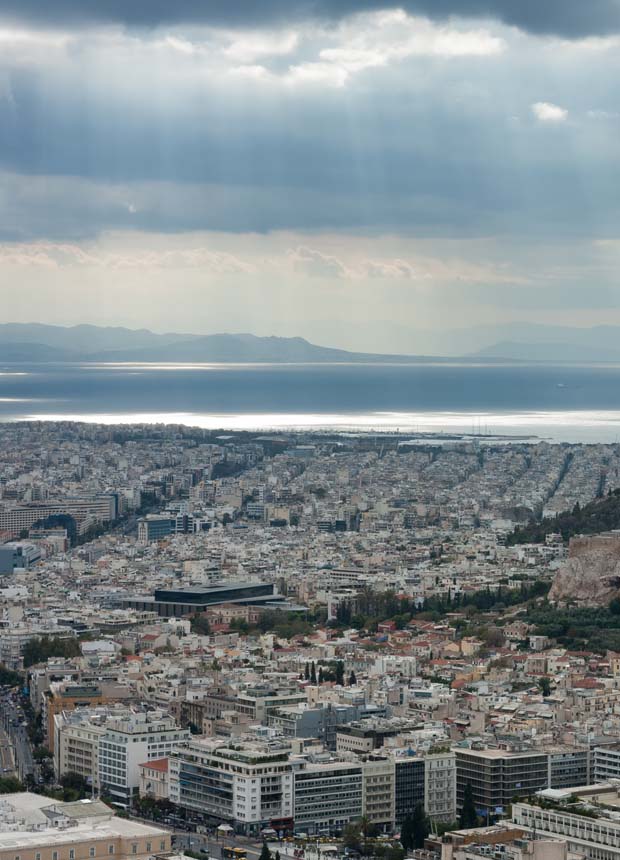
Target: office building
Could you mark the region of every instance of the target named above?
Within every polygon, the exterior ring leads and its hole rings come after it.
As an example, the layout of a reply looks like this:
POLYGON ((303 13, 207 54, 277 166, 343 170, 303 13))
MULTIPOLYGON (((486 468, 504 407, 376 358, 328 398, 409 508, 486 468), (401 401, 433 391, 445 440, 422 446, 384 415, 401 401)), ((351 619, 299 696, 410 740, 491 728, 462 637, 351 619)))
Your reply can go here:
POLYGON ((330 834, 341 831, 348 822, 361 819, 363 812, 363 775, 362 764, 344 761, 330 761, 328 762, 304 762, 295 770, 294 783, 295 798, 294 809, 294 817, 295 831, 316 835, 330 834))
POLYGON ((41 559, 41 549, 38 543, 22 541, 15 541, 0 545, 0 574, 11 574, 17 568, 21 568, 28 569, 41 559))
POLYGON ((548 755, 543 752, 514 752, 497 749, 457 749, 456 754, 457 788, 457 808, 461 809, 465 787, 469 783, 472 788, 476 808, 487 815, 501 814, 512 802, 514 798, 528 796, 548 786, 548 755))

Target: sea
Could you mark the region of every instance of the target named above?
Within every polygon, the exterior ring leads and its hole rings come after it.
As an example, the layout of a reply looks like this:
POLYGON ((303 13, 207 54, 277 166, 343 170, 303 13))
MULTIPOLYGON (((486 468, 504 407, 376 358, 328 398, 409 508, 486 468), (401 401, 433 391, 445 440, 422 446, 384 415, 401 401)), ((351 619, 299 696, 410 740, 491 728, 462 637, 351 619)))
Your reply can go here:
POLYGON ((88 363, 6 364, 0 367, 0 421, 80 421, 109 424, 134 423, 161 423, 194 426, 215 430, 254 430, 263 432, 293 430, 363 433, 399 432, 413 437, 449 439, 462 435, 488 440, 513 438, 559 442, 620 442, 620 364, 580 364, 481 363, 427 360, 408 364, 365 363, 361 364, 224 364, 88 363))

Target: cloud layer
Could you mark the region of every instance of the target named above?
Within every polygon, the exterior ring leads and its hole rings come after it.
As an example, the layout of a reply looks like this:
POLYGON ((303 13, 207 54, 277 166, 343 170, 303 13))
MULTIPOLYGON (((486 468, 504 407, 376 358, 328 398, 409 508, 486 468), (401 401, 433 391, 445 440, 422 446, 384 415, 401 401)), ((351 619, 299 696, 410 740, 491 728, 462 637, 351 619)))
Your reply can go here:
POLYGON ((382 0, 244 0, 134 0, 105 0, 56 0, 52 3, 41 0, 2 0, 0 12, 6 19, 64 26, 109 23, 119 23, 127 26, 148 28, 178 24, 203 24, 234 27, 263 27, 284 22, 316 20, 339 20, 352 14, 402 7, 407 12, 444 20, 453 16, 494 19, 532 33, 553 34, 573 38, 596 35, 607 35, 620 32, 620 7, 617 0, 504 0, 402 0, 398 3, 382 0))
POLYGON ((400 4, 343 0, 236 0, 174 3, 152 0, 37 3, 29 0, 0 0, 0 277, 4 319, 53 319, 214 331, 225 329, 304 335, 322 342, 388 350, 402 329, 518 318, 595 322, 620 312, 620 286, 617 281, 620 204, 619 0, 409 0, 400 4))

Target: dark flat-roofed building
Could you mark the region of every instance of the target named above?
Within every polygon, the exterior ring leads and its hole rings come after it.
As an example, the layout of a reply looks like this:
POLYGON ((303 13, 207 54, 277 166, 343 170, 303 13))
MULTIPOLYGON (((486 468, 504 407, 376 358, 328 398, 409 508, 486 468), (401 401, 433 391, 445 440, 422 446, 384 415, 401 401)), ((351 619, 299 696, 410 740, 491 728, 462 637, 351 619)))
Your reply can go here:
POLYGON ((276 593, 274 584, 270 583, 221 583, 217 585, 168 589, 156 589, 153 596, 141 595, 127 598, 122 601, 125 606, 145 611, 153 611, 164 617, 179 617, 204 611, 209 607, 226 603, 257 605, 272 605, 283 599, 276 593))

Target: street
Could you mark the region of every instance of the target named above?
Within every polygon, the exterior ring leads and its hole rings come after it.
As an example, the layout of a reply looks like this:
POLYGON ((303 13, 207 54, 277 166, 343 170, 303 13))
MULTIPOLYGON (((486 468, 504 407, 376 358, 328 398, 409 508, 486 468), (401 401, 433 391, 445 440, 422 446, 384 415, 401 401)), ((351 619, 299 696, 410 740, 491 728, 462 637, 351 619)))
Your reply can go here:
MULTIPOLYGON (((6 741, 2 747, 12 746, 12 753, 10 765, 20 780, 25 781, 28 777, 35 778, 36 768, 32 755, 32 751, 27 732, 25 715, 17 694, 4 691, 0 700, 0 728, 3 732, 6 741)), ((6 760, 6 751, 4 755, 6 760)))
POLYGON ((0 766, 2 778, 3 777, 15 776, 13 750, 9 738, 4 729, 0 728, 0 766))
MULTIPOLYGON (((207 851, 210 858, 221 860, 223 847, 236 847, 243 848, 246 852, 249 860, 258 860, 262 849, 262 841, 238 835, 222 837, 218 840, 211 836, 191 832, 175 831, 174 836, 174 843, 176 848, 197 851, 207 851)), ((270 849, 273 855, 278 848, 278 843, 270 844, 270 849)))

